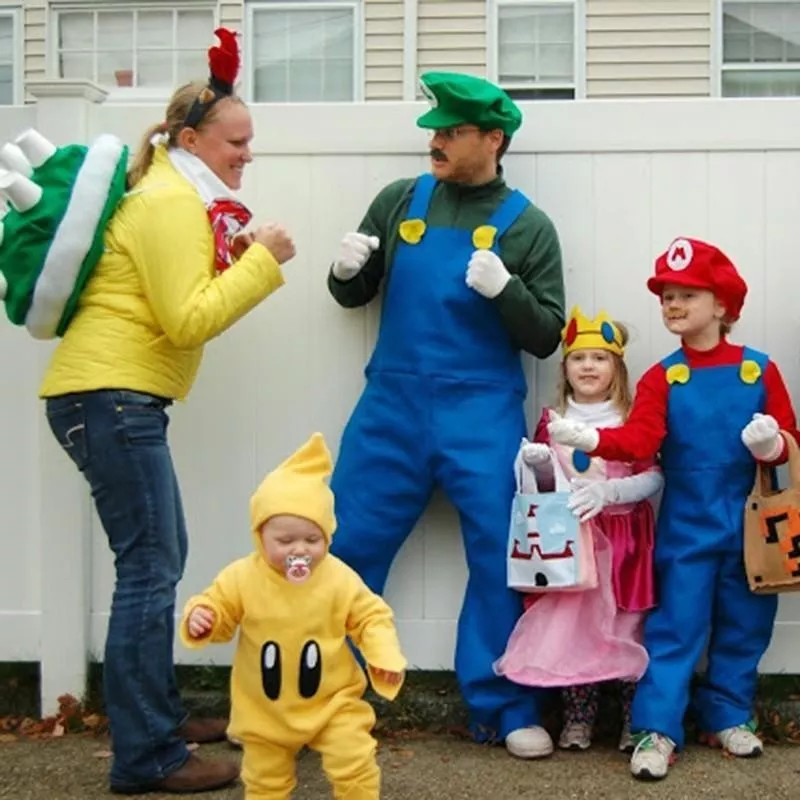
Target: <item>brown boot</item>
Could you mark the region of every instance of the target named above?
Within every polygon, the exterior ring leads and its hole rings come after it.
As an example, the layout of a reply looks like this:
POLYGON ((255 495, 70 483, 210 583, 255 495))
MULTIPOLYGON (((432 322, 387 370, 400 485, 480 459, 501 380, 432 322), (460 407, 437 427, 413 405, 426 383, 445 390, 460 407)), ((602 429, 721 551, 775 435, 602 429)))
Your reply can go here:
POLYGON ((238 765, 230 761, 218 759, 214 760, 203 760, 191 753, 189 758, 182 767, 165 778, 145 786, 133 787, 111 787, 111 793, 131 795, 155 792, 178 794, 188 794, 206 792, 224 787, 234 782, 240 773, 238 765))
POLYGON ((190 718, 178 729, 178 734, 187 742, 202 744, 225 741, 226 737, 226 732, 228 725, 228 720, 220 718, 190 718))

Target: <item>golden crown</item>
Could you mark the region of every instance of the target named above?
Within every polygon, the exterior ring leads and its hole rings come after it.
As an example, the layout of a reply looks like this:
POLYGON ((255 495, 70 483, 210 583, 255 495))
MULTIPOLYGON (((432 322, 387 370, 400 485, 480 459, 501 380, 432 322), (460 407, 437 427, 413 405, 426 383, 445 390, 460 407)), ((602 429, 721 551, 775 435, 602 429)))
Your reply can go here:
POLYGON ((584 349, 595 349, 606 350, 620 356, 624 356, 624 347, 622 334, 611 318, 603 310, 593 319, 588 319, 577 305, 572 310, 562 333, 562 347, 564 357, 575 350, 584 349))

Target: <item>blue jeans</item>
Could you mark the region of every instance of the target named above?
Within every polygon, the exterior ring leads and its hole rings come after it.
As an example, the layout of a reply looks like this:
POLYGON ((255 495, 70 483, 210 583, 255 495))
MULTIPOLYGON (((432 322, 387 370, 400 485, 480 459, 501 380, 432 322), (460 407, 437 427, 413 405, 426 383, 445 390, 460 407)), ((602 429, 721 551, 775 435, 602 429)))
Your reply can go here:
POLYGON ((111 786, 129 788, 156 782, 183 766, 190 753, 178 731, 186 716, 182 708, 174 674, 173 650, 176 585, 182 576, 187 556, 188 540, 179 489, 167 441, 168 417, 165 410, 171 401, 138 392, 122 390, 106 390, 57 396, 46 401, 47 420, 58 442, 86 478, 115 560, 116 577, 104 656, 104 690, 106 707, 110 722, 114 759, 111 771, 111 786))

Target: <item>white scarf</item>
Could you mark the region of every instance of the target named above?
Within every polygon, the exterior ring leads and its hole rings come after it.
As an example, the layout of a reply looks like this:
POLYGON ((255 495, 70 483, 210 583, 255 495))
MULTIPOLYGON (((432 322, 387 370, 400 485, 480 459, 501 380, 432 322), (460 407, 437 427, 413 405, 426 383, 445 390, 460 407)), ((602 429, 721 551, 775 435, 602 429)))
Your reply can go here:
POLYGON ((247 226, 252 217, 251 212, 210 168, 198 157, 181 148, 169 148, 166 153, 172 165, 197 191, 206 207, 215 240, 215 260, 217 272, 222 272, 231 265, 230 243, 233 237, 247 226))

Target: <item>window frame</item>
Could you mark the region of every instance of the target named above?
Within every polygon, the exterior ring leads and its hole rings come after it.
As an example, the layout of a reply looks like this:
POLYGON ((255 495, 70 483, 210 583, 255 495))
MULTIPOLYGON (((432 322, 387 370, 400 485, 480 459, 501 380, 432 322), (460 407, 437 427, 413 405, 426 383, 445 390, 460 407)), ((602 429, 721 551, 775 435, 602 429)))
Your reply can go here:
POLYGON ((8 5, 0 4, 0 17, 10 18, 12 23, 12 68, 13 72, 12 95, 12 101, 11 106, 0 105, 0 108, 24 104, 24 52, 23 7, 18 4, 8 5))
MULTIPOLYGON (((254 18, 259 11, 290 11, 302 9, 325 10, 334 8, 351 10, 353 14, 354 29, 353 44, 353 98, 349 101, 315 101, 328 104, 364 102, 365 96, 365 54, 366 46, 365 37, 364 4, 361 0, 275 0, 256 0, 246 3, 244 28, 245 42, 242 63, 242 92, 248 103, 262 105, 278 105, 267 101, 257 101, 254 96, 255 75, 254 18)), ((285 104, 292 105, 297 102, 289 100, 285 104)))
MULTIPOLYGON (((144 11, 164 11, 177 12, 189 10, 209 11, 212 15, 212 22, 208 32, 206 49, 216 43, 213 31, 219 24, 219 5, 217 0, 171 0, 167 6, 157 0, 50 0, 48 24, 49 30, 47 56, 47 74, 52 78, 61 80, 58 61, 59 57, 59 15, 65 12, 144 11)), ((172 83, 163 87, 150 86, 144 87, 140 86, 126 87, 101 85, 108 94, 107 101, 117 100, 122 102, 158 100, 165 101, 170 98, 175 88, 172 83)), ((134 28, 133 35, 133 44, 134 50, 136 45, 136 32, 134 28)), ((198 75, 198 80, 207 76, 198 75)), ((92 82, 97 83, 93 78, 89 78, 92 82)))
MULTIPOLYGON (((726 2, 736 2, 736 0, 714 0, 713 9, 711 47, 711 97, 726 98, 722 91, 722 80, 724 72, 742 72, 777 71, 797 72, 800 77, 800 62, 789 64, 781 62, 769 62, 749 63, 736 62, 726 66, 723 59, 724 41, 723 28, 724 6, 726 2)), ((753 6, 768 3, 797 4, 799 0, 739 0, 753 6)), ((746 96, 730 99, 749 99, 746 96)), ((758 99, 757 95, 748 97, 758 99)))
MULTIPOLYGON (((487 56, 487 77, 503 88, 524 90, 572 88, 574 93, 573 100, 586 98, 586 0, 487 0, 486 6, 487 56), (543 6, 545 5, 573 7, 573 37, 574 49, 573 80, 572 86, 555 87, 550 85, 529 84, 525 86, 503 85, 499 78, 499 15, 501 7, 526 6, 543 6)), ((532 99, 526 102, 556 101, 556 98, 541 97, 532 99)))

